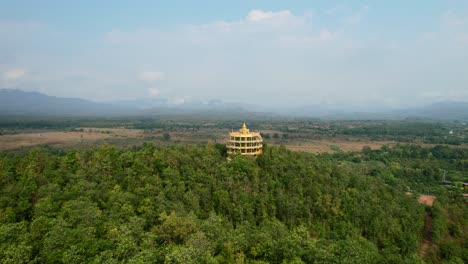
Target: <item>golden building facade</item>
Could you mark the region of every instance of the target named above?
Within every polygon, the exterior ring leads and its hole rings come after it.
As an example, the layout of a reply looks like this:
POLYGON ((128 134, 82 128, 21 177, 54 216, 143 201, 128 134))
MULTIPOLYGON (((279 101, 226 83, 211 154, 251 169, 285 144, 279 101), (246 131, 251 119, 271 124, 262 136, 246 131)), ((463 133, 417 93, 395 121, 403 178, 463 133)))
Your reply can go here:
POLYGON ((247 128, 245 122, 240 130, 229 133, 229 137, 227 141, 227 150, 228 154, 238 153, 242 155, 249 155, 253 156, 262 154, 263 140, 259 132, 252 132, 247 128))

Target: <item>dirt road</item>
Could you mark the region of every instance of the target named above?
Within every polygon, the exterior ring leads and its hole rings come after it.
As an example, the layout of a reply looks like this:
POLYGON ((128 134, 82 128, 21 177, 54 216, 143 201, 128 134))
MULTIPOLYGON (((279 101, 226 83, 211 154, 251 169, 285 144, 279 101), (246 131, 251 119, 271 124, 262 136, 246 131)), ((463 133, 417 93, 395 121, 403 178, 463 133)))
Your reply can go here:
POLYGON ((429 210, 426 210, 425 223, 423 231, 423 234, 424 240, 420 247, 418 254, 419 257, 424 258, 426 255, 428 250, 432 245, 431 231, 432 227, 432 216, 429 210))

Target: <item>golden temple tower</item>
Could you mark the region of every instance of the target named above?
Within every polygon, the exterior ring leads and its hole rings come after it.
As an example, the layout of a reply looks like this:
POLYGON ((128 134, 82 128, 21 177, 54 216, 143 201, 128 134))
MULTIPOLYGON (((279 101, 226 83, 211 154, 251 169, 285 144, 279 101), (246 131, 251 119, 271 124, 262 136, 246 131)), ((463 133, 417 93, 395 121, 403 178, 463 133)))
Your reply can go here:
POLYGON ((249 155, 253 156, 262 154, 263 140, 259 132, 252 132, 247 128, 245 122, 242 127, 239 131, 230 132, 229 137, 227 141, 227 153, 230 154, 238 153, 242 155, 249 155))

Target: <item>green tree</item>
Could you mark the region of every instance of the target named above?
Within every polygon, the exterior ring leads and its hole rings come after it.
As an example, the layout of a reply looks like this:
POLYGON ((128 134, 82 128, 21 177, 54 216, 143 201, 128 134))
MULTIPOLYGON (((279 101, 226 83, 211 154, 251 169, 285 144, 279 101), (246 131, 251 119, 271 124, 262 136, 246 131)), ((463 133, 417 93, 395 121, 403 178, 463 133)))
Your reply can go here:
POLYGON ((172 138, 171 137, 169 133, 164 133, 163 135, 163 139, 164 141, 168 141, 172 138))

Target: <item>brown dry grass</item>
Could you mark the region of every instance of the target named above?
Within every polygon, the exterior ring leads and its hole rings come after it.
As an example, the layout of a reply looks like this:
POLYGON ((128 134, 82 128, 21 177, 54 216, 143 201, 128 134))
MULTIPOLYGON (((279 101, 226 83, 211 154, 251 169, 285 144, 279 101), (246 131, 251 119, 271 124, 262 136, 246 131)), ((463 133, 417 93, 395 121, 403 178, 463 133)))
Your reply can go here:
POLYGON ((83 140, 94 140, 101 139, 110 137, 112 135, 92 133, 92 134, 77 132, 47 132, 45 133, 31 133, 27 134, 5 135, 0 136, 0 150, 8 150, 17 149, 23 147, 29 147, 39 145, 55 145, 63 143, 80 143, 82 140, 81 136, 83 136, 83 140))
POLYGON ((300 142, 292 142, 284 144, 288 149, 295 151, 299 151, 319 153, 326 152, 334 152, 333 145, 344 151, 360 151, 363 147, 367 146, 373 149, 378 149, 385 145, 392 146, 396 144, 395 142, 385 141, 362 141, 336 140, 328 140, 325 139, 321 140, 312 140, 300 142))
MULTIPOLYGON (((114 128, 83 128, 84 132, 70 132, 58 131, 23 133, 11 135, 0 135, 0 151, 32 147, 42 145, 47 145, 59 148, 65 148, 74 147, 80 145, 90 145, 106 141, 125 146, 129 144, 142 144, 146 141, 152 140, 156 137, 162 138, 164 131, 156 130, 150 133, 145 133, 145 131, 140 129, 114 128)), ((266 140, 266 144, 271 145, 285 145, 289 150, 317 153, 330 152, 334 152, 338 149, 345 151, 359 151, 366 146, 376 150, 384 145, 393 146, 398 143, 391 141, 372 141, 359 138, 336 138, 329 139, 308 139, 304 138, 300 139, 270 139, 266 140)), ((176 141, 186 143, 195 143, 212 142, 225 143, 229 130, 225 129, 207 128, 203 128, 197 131, 170 132, 171 137, 171 141, 167 143, 176 141)), ((273 130, 266 130, 261 132, 273 134, 277 133, 281 136, 281 132, 273 130)), ((436 146, 429 144, 417 144, 425 147, 436 146)), ((451 147, 468 147, 467 145, 451 147)))
POLYGON ((144 135, 142 130, 119 128, 84 128, 84 132, 57 132, 25 133, 9 135, 0 135, 0 150, 12 150, 24 147, 31 147, 41 145, 66 146, 73 146, 82 143, 90 143, 105 139, 114 138, 142 138, 144 135), (87 132, 91 129, 92 132, 87 132))
POLYGON ((94 131, 90 134, 97 133, 106 133, 107 131, 116 136, 123 137, 144 137, 144 135, 143 130, 139 129, 116 128, 83 128, 85 132, 83 133, 88 133, 87 131, 91 130, 94 131))

